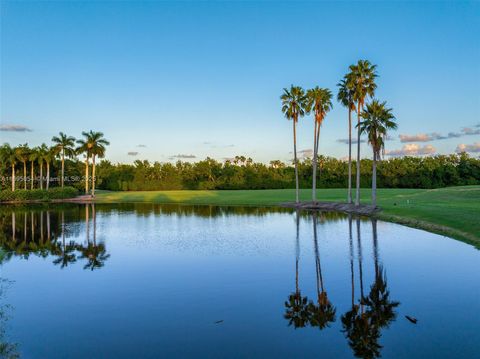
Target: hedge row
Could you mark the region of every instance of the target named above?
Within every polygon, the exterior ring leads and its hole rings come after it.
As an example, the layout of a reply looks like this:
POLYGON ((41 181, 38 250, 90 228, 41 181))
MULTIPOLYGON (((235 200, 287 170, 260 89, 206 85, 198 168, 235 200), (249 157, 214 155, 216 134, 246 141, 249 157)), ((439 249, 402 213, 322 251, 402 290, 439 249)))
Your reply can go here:
POLYGON ((65 187, 63 188, 57 187, 48 190, 40 189, 27 190, 21 189, 13 191, 7 190, 0 191, 0 202, 7 202, 13 201, 18 202, 36 200, 42 201, 46 201, 56 199, 61 199, 70 198, 74 197, 78 195, 78 190, 72 187, 65 187))

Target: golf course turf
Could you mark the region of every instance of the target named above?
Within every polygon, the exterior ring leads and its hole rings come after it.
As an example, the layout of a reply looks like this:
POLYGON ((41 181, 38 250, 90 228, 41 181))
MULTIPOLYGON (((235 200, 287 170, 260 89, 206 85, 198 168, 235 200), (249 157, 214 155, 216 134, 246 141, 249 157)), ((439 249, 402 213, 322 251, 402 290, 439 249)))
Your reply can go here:
MULTIPOLYGON (((378 206, 383 210, 376 215, 380 219, 390 221, 456 238, 480 248, 480 186, 463 186, 435 189, 378 189, 378 206)), ((229 206, 234 205, 257 206, 275 206, 281 203, 293 201, 295 193, 294 189, 282 189, 278 190, 232 190, 212 191, 190 190, 173 191, 115 192, 99 191, 96 195, 95 203, 122 203, 127 202, 168 203, 229 206)), ((317 189, 317 199, 321 201, 344 202, 347 196, 346 189, 317 189)), ((369 204, 371 193, 369 189, 361 189, 361 195, 362 203, 369 204)), ((302 189, 300 195, 301 200, 306 201, 311 200, 311 189, 302 189)))

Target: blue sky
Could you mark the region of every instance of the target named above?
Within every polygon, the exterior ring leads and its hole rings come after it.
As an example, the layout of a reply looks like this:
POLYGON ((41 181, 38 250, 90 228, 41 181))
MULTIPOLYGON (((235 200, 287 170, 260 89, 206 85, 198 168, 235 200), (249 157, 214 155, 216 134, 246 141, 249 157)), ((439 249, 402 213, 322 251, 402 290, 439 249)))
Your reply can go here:
MULTIPOLYGON (((393 107, 399 126, 386 147, 392 154, 453 153, 459 146, 477 156, 480 150, 480 2, 474 2, 170 2, 26 2, 1 0, 0 142, 39 144, 61 131, 78 137, 82 130, 101 130, 111 142, 107 155, 110 160, 128 162, 138 159, 165 161, 188 155, 221 159, 243 154, 259 161, 291 159, 292 144, 291 123, 282 117, 279 97, 284 87, 294 84, 307 88, 318 85, 333 90, 350 65, 360 59, 367 59, 378 65, 379 75, 377 97, 393 107)), ((347 137, 347 111, 336 103, 322 127, 320 153, 341 158, 347 154, 347 146, 338 141, 347 137)), ((300 150, 312 149, 313 121, 310 117, 300 119, 298 139, 300 150)), ((371 150, 364 144, 363 155, 371 157, 371 150)))

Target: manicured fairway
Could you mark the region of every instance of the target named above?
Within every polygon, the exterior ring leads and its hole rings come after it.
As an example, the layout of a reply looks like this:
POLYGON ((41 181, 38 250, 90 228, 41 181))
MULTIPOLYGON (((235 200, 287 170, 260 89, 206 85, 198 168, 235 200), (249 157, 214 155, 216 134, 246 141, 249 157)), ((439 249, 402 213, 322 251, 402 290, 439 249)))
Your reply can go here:
MULTIPOLYGON (((480 247, 480 186, 465 186, 437 189, 378 189, 378 204, 384 210, 379 214, 379 218, 448 235, 480 247)), ((97 194, 96 202, 139 202, 217 205, 238 205, 269 206, 294 200, 294 190, 245 190, 223 191, 162 191, 140 192, 109 192, 101 191, 97 194)), ((346 189, 319 189, 318 194, 318 200, 340 202, 346 200, 346 189)), ((370 190, 362 188, 362 203, 368 203, 370 199, 370 190)), ((311 200, 311 190, 303 189, 301 193, 301 200, 311 200)))

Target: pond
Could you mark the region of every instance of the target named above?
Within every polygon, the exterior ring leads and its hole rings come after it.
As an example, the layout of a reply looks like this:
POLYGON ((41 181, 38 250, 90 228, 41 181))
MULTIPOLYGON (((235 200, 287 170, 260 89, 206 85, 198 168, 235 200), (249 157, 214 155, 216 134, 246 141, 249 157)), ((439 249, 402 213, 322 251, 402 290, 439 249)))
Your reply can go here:
POLYGON ((0 207, 0 249, 1 268, 0 349, 5 357, 40 358, 156 358, 162 357, 191 358, 314 358, 376 358, 474 358, 480 349, 480 251, 466 244, 442 236, 389 223, 335 213, 297 212, 289 209, 135 204, 113 205, 63 204, 59 205, 0 207))

